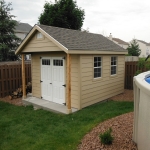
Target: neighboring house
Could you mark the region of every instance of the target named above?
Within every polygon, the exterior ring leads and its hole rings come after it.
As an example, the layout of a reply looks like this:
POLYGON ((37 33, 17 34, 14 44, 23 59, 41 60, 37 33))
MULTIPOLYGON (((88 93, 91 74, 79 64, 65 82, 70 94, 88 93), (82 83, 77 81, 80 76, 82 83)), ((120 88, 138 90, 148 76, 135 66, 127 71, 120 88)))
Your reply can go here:
POLYGON ((136 39, 136 40, 139 45, 140 50, 141 48, 141 55, 140 53, 139 57, 144 57, 144 58, 148 56, 150 53, 150 43, 148 43, 144 41, 136 39))
MULTIPOLYGON (((32 26, 27 23, 24 23, 18 22, 16 26, 14 32, 15 30, 15 35, 18 37, 22 40, 23 40, 32 28, 32 26)), ((26 55, 26 59, 28 60, 32 58, 31 57, 30 55, 26 55)))
POLYGON ((110 33, 109 38, 110 40, 117 44, 125 49, 127 49, 129 44, 129 43, 126 42, 118 38, 113 38, 111 34, 110 33))
MULTIPOLYGON (((22 54, 22 58, 27 53, 31 53, 32 63, 32 96, 55 103, 62 104, 60 105, 66 104, 67 111, 71 113, 71 108, 75 108, 79 110, 83 108, 93 104, 107 99, 118 94, 122 93, 124 90, 124 82, 125 60, 125 54, 127 54, 127 50, 124 49, 108 39, 101 35, 77 31, 78 30, 73 30, 49 26, 41 25, 35 25, 27 36, 18 48, 15 54, 22 54)), ((25 92, 23 95, 23 99, 27 98, 26 97, 25 92)), ((25 80, 24 68, 22 71, 25 80)), ((25 87, 25 82, 23 82, 23 87, 25 87)))
POLYGON ((27 23, 24 23, 18 22, 16 26, 14 32, 15 30, 15 35, 21 39, 23 40, 32 28, 32 26, 27 23))

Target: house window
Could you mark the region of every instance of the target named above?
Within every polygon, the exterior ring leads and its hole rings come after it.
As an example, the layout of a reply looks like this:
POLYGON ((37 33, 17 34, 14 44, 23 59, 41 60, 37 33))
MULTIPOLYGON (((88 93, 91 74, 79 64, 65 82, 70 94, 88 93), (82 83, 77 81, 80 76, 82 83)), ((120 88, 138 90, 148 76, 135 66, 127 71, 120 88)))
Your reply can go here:
POLYGON ((115 75, 117 71, 117 57, 111 57, 111 75, 115 75))
POLYGON ((102 69, 101 71, 102 67, 102 58, 100 57, 94 57, 94 78, 98 78, 102 76, 101 75, 102 69))
POLYGON ((37 34, 37 39, 39 39, 43 38, 43 36, 39 31, 37 34))

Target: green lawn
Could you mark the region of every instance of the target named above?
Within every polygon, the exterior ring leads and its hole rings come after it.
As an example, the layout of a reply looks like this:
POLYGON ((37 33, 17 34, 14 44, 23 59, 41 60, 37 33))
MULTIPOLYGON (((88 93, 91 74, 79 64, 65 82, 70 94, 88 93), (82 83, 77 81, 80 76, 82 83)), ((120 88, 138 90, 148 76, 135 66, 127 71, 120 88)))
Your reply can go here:
POLYGON ((80 142, 83 136, 91 130, 95 126, 99 123, 107 119, 129 112, 133 111, 133 102, 118 102, 111 101, 107 102, 96 104, 81 110, 73 114, 67 115, 57 114, 50 112, 42 110, 33 110, 32 106, 24 107, 19 107, 2 102, 0 102, 0 150, 75 150, 80 142))

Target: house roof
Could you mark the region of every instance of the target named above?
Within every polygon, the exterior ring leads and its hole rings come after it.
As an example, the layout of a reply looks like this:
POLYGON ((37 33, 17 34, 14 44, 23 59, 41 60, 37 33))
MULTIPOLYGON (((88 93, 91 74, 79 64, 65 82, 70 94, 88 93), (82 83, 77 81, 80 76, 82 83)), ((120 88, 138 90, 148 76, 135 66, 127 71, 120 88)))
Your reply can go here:
POLYGON ((117 44, 129 45, 128 43, 118 38, 111 38, 115 41, 119 43, 117 44))
POLYGON ((49 26, 43 25, 35 25, 18 48, 16 52, 17 55, 20 51, 21 52, 22 47, 26 44, 29 39, 35 32, 36 31, 42 32, 42 33, 59 47, 67 53, 70 53, 76 51, 76 53, 81 53, 81 51, 84 51, 92 53, 96 50, 99 54, 100 51, 107 52, 107 53, 110 52, 125 54, 127 53, 127 50, 119 46, 105 37, 99 34, 96 34, 78 31, 79 30, 74 30, 56 27, 49 26))
POLYGON ((142 40, 136 40, 142 43, 147 45, 148 43, 142 40))
POLYGON ((103 36, 99 34, 95 34, 91 33, 83 32, 76 30, 67 29, 63 28, 48 26, 42 25, 38 25, 38 26, 60 43, 65 46, 68 50, 95 50, 118 51, 125 51, 125 50, 113 42, 109 40, 103 36))
POLYGON ((147 46, 150 46, 150 43, 148 43, 147 46))
POLYGON ((32 26, 27 23, 20 23, 18 22, 15 28, 15 32, 27 32, 28 33, 32 28, 32 26))

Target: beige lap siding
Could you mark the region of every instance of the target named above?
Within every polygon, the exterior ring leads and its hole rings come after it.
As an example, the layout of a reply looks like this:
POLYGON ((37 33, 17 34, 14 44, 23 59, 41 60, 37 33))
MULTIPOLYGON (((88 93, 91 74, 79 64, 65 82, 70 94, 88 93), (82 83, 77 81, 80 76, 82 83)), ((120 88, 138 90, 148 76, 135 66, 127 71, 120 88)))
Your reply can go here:
POLYGON ((80 71, 79 67, 80 69, 79 64, 80 66, 79 61, 79 57, 80 59, 79 55, 71 55, 71 107, 73 107, 79 109, 80 109, 80 84, 79 80, 80 82, 79 69, 80 71))
POLYGON ((31 39, 27 45, 23 50, 23 52, 39 52, 43 51, 41 52, 56 51, 62 51, 59 47, 54 44, 54 43, 44 36, 43 37, 42 39, 37 39, 36 37, 36 33, 31 39))
POLYGON ((125 61, 124 63, 125 57, 122 55, 118 55, 117 58, 118 61, 117 66, 117 74, 113 76, 110 75, 110 67, 111 69, 110 63, 111 59, 111 55, 94 55, 94 56, 98 56, 102 57, 102 77, 98 79, 94 79, 93 75, 93 55, 89 56, 91 55, 81 55, 80 59, 81 69, 81 107, 83 108, 90 105, 95 103, 109 98, 113 96, 123 92, 124 88, 124 67, 125 61))

